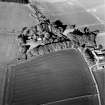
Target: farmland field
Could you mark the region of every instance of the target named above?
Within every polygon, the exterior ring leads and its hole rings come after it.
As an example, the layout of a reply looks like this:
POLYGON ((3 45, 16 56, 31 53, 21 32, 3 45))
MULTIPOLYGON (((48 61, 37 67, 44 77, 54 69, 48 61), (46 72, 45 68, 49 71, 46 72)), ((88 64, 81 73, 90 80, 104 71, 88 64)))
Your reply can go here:
POLYGON ((100 69, 102 70, 93 71, 93 73, 95 76, 96 80, 98 84, 99 89, 102 102, 102 105, 105 105, 105 69, 100 69))
MULTIPOLYGON (((0 105, 1 105, 2 101, 6 101, 6 104, 13 105, 31 105, 35 104, 58 105, 99 105, 98 98, 94 81, 86 63, 83 58, 79 52, 73 49, 67 49, 69 50, 60 51, 49 54, 42 56, 37 57, 17 65, 11 66, 8 70, 9 74, 7 75, 5 70, 1 68, 0 69, 0 105), (5 80, 6 78, 10 80, 6 85, 9 86, 4 88, 5 80), (5 88, 7 89, 5 96, 4 99, 3 94, 5 88), (58 104, 56 101, 60 101, 63 100, 66 100, 58 104)), ((71 24, 69 25, 75 24, 80 27, 88 26, 92 31, 99 29, 103 33, 105 30, 105 22, 104 17, 105 19, 104 10, 105 6, 104 4, 104 0, 47 0, 32 0, 38 7, 42 12, 45 15, 52 21, 59 19, 65 24, 71 24)), ((16 59, 18 55, 18 47, 16 39, 17 33, 19 31, 25 26, 29 27, 38 23, 38 21, 32 17, 31 17, 30 13, 32 13, 26 4, 25 5, 11 2, 0 2, 0 68, 1 66, 1 64, 8 64, 16 59), (14 33, 9 32, 15 32, 14 33)), ((104 93, 105 89, 104 88, 105 70, 102 70, 93 72, 95 76, 96 82, 98 83, 99 89, 101 95, 102 105, 105 105, 104 98, 105 94, 104 93)), ((98 35, 98 39, 97 44, 102 44, 105 49, 105 35, 98 35)))
POLYGON ((0 64, 6 64, 10 62, 16 58, 18 54, 18 45, 16 39, 16 35, 14 34, 4 33, 0 33, 0 64))
POLYGON ((78 102, 82 103, 80 104, 83 105, 93 105, 98 105, 97 93, 96 89, 95 84, 87 66, 87 65, 84 61, 79 52, 73 49, 69 49, 69 50, 60 51, 46 55, 38 57, 27 62, 21 63, 15 66, 11 66, 11 69, 9 69, 11 77, 9 79, 12 81, 10 82, 9 83, 9 90, 6 92, 9 92, 7 96, 7 102, 10 102, 11 105, 18 105, 16 104, 22 105, 37 104, 43 104, 57 101, 70 98, 72 100, 76 98, 81 100, 73 101, 70 103, 76 103, 72 105, 77 105, 78 102), (88 98, 84 98, 82 102, 81 97, 86 97, 88 98), (92 99, 88 97, 93 97, 92 99), (9 101, 12 100, 11 102, 9 101))

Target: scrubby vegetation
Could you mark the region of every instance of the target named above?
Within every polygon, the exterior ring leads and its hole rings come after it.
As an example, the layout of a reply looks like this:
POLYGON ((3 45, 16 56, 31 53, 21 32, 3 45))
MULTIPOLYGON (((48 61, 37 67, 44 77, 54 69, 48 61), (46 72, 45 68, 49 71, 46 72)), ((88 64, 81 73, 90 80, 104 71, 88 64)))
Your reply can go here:
POLYGON ((96 42, 96 37, 100 30, 90 31, 88 27, 85 27, 82 29, 83 31, 75 25, 65 25, 61 20, 57 20, 53 22, 49 22, 51 21, 43 15, 38 9, 35 5, 31 5, 29 6, 33 9, 33 13, 32 16, 36 17, 39 22, 40 23, 34 26, 28 27, 23 27, 20 34, 18 36, 19 43, 21 48, 21 52, 24 57, 22 56, 23 58, 27 59, 32 57, 35 56, 43 55, 49 53, 64 49, 69 48, 77 48, 75 49, 81 48, 86 50, 84 51, 86 56, 90 62, 95 62, 95 59, 90 49, 92 46, 95 49, 97 47, 96 42))

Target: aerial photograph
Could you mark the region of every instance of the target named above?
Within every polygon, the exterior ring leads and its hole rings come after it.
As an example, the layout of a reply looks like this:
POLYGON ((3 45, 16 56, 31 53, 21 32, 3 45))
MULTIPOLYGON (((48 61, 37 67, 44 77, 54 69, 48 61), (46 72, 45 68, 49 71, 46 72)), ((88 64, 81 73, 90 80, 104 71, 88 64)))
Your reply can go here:
POLYGON ((105 105, 105 0, 0 0, 0 105, 105 105))

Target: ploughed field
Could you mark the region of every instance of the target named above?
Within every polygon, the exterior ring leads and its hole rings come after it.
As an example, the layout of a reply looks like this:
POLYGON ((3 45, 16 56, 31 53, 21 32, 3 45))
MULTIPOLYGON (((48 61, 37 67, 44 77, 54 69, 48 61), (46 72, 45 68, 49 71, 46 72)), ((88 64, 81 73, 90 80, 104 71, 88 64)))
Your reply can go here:
POLYGON ((6 104, 15 105, 27 105, 31 104, 38 105, 43 104, 50 105, 99 105, 96 87, 91 74, 86 63, 78 50, 70 49, 66 50, 65 50, 52 53, 37 57, 29 61, 12 66, 8 69, 8 73, 7 78, 10 80, 6 85, 7 88, 5 92, 5 102, 6 104))

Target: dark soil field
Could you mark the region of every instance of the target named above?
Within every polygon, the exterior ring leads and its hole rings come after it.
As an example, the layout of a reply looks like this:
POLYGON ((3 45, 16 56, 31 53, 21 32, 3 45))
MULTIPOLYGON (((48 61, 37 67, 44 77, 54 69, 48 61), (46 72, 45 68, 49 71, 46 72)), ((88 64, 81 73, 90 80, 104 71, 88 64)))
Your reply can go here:
POLYGON ((30 61, 19 64, 15 66, 11 66, 11 69, 9 69, 10 78, 8 79, 12 80, 8 83, 7 82, 7 86, 9 90, 7 91, 8 95, 6 95, 6 101, 11 105, 29 105, 34 104, 38 105, 41 104, 45 104, 47 103, 48 105, 51 103, 54 105, 99 105, 98 102, 98 100, 96 88, 91 74, 86 63, 85 63, 83 58, 81 56, 80 52, 77 51, 73 49, 71 49, 69 50, 59 51, 54 53, 50 53, 50 54, 38 57, 30 61), (61 101, 64 100, 68 100, 68 102, 60 103, 57 104, 56 101, 61 101), (53 104, 54 101, 55 104, 53 104))
POLYGON ((5 87, 5 83, 6 77, 7 69, 5 69, 0 66, 0 105, 2 105, 3 101, 4 93, 5 87))

